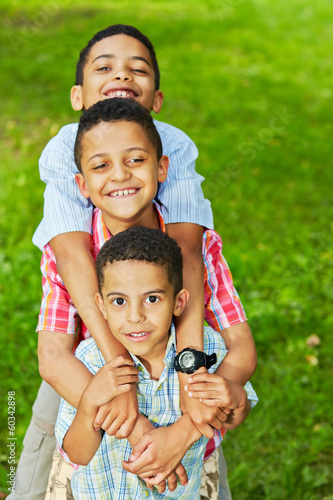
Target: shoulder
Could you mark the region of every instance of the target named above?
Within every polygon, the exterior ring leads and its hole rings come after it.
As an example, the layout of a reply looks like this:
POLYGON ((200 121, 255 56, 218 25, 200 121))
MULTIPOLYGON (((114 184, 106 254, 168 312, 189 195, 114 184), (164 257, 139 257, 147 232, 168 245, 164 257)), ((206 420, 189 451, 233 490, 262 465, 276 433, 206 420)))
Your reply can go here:
POLYGON ((154 123, 158 132, 159 132, 162 142, 164 148, 171 146, 173 142, 180 143, 187 143, 196 149, 196 147, 194 143, 187 134, 178 128, 166 123, 155 120, 154 119, 154 123))
POLYGON ((53 137, 47 144, 42 154, 45 154, 53 151, 58 153, 59 149, 65 150, 69 150, 72 155, 78 127, 78 123, 73 123, 64 126, 60 129, 56 136, 53 137))

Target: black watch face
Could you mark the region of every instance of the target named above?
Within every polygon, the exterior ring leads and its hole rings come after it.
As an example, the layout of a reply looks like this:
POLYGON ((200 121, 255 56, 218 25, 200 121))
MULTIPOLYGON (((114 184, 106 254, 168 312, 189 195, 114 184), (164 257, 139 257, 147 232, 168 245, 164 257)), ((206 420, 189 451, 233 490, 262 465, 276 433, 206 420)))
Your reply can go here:
POLYGON ((186 369, 190 368, 194 365, 195 361, 195 357, 193 353, 191 352, 186 352, 182 354, 180 359, 179 361, 182 368, 186 369))

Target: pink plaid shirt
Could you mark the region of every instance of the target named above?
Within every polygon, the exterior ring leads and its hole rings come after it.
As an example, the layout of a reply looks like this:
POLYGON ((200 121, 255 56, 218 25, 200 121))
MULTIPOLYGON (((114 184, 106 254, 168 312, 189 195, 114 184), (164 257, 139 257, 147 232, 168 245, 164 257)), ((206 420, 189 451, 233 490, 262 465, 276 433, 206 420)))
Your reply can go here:
MULTIPOLYGON (((234 287, 231 273, 222 253, 222 239, 214 230, 206 229, 203 235, 204 283, 205 291, 205 319, 212 328, 218 331, 236 324, 246 321, 245 313, 237 292, 234 287)), ((90 333, 80 319, 77 311, 61 278, 57 272, 55 256, 49 244, 44 247, 41 263, 43 294, 38 324, 36 331, 51 331, 72 334, 79 333, 80 340, 90 337, 90 333)), ((112 236, 106 227, 100 210, 95 208, 93 216, 91 250, 95 260, 103 244, 112 236)), ((225 433, 223 428, 221 432, 215 431, 215 436, 208 442, 204 460, 208 457, 221 442, 225 433)), ((166 232, 165 223, 156 204, 161 231, 166 232)))
MULTIPOLYGON (((212 328, 218 331, 236 324, 246 321, 244 310, 238 295, 234 287, 231 273, 227 263, 222 254, 222 239, 214 230, 206 229, 203 235, 204 283, 205 289, 205 319, 212 328)), ((80 319, 76 309, 60 276, 57 271, 55 256, 49 244, 44 247, 41 263, 43 294, 38 323, 37 331, 52 331, 71 334, 76 333, 80 323, 80 319)), ((92 238, 91 247, 93 256, 95 260, 99 251, 105 242, 112 236, 106 227, 100 210, 96 208, 94 212, 92 226, 92 238)), ((156 206, 161 230, 165 232, 166 228, 161 214, 156 206)), ((89 338, 90 334, 81 322, 82 337, 89 338)))

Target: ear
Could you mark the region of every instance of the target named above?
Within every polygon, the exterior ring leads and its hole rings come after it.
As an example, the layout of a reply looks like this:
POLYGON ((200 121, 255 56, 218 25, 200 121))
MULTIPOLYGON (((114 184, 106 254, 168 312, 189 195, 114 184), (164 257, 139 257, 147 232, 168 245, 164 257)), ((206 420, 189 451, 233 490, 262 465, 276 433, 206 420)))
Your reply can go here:
POLYGON ((104 303, 103 299, 99 292, 96 292, 95 296, 95 300, 101 311, 101 312, 106 320, 107 320, 107 318, 104 303))
POLYGON ((156 92, 155 90, 153 105, 152 104, 152 109, 157 115, 160 111, 163 103, 164 96, 163 93, 159 90, 158 90, 156 92))
POLYGON ((87 184, 82 174, 81 173, 77 173, 75 176, 75 180, 83 197, 88 198, 90 198, 90 196, 87 184))
POLYGON ((169 164, 169 160, 168 156, 164 155, 160 158, 159 162, 158 171, 158 179, 157 179, 159 183, 163 183, 167 178, 168 168, 169 164))
POLYGON ((80 85, 76 85, 71 88, 70 97, 71 102, 72 106, 75 111, 79 111, 83 109, 84 104, 83 101, 82 90, 82 86, 80 85))
POLYGON ((188 290, 184 289, 182 289, 176 296, 175 301, 174 310, 173 312, 174 316, 180 316, 183 311, 184 310, 189 298, 189 294, 188 290))

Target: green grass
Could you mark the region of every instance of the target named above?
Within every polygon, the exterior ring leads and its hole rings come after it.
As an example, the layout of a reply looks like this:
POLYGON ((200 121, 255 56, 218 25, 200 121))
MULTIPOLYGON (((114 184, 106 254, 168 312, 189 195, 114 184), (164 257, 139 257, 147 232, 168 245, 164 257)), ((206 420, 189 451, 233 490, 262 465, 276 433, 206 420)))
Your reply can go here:
POLYGON ((159 119, 180 127, 194 139, 200 151, 197 168, 205 177, 204 192, 212 202, 216 228, 223 236, 224 250, 246 309, 258 350, 258 366, 253 382, 261 401, 241 428, 227 434, 224 448, 229 468, 229 478, 234 499, 304 500, 333 499, 332 368, 332 285, 333 273, 331 123, 333 76, 331 25, 333 6, 328 0, 302 0, 271 2, 267 0, 208 0, 190 3, 185 0, 129 2, 67 0, 45 1, 3 0, 0 9, 1 18, 0 47, 2 64, 0 129, 2 138, 2 162, 0 192, 0 248, 1 384, 1 451, 0 491, 6 491, 6 475, 8 471, 6 391, 16 391, 16 437, 19 451, 39 383, 37 366, 35 329, 41 294, 39 263, 41 253, 31 244, 31 237, 42 216, 43 185, 39 179, 37 160, 44 146, 62 125, 79 119, 70 107, 69 98, 78 52, 95 32, 109 24, 122 22, 135 25, 152 39, 160 62, 165 100, 159 119), (307 347, 306 338, 315 332, 322 342, 316 347, 307 347))

